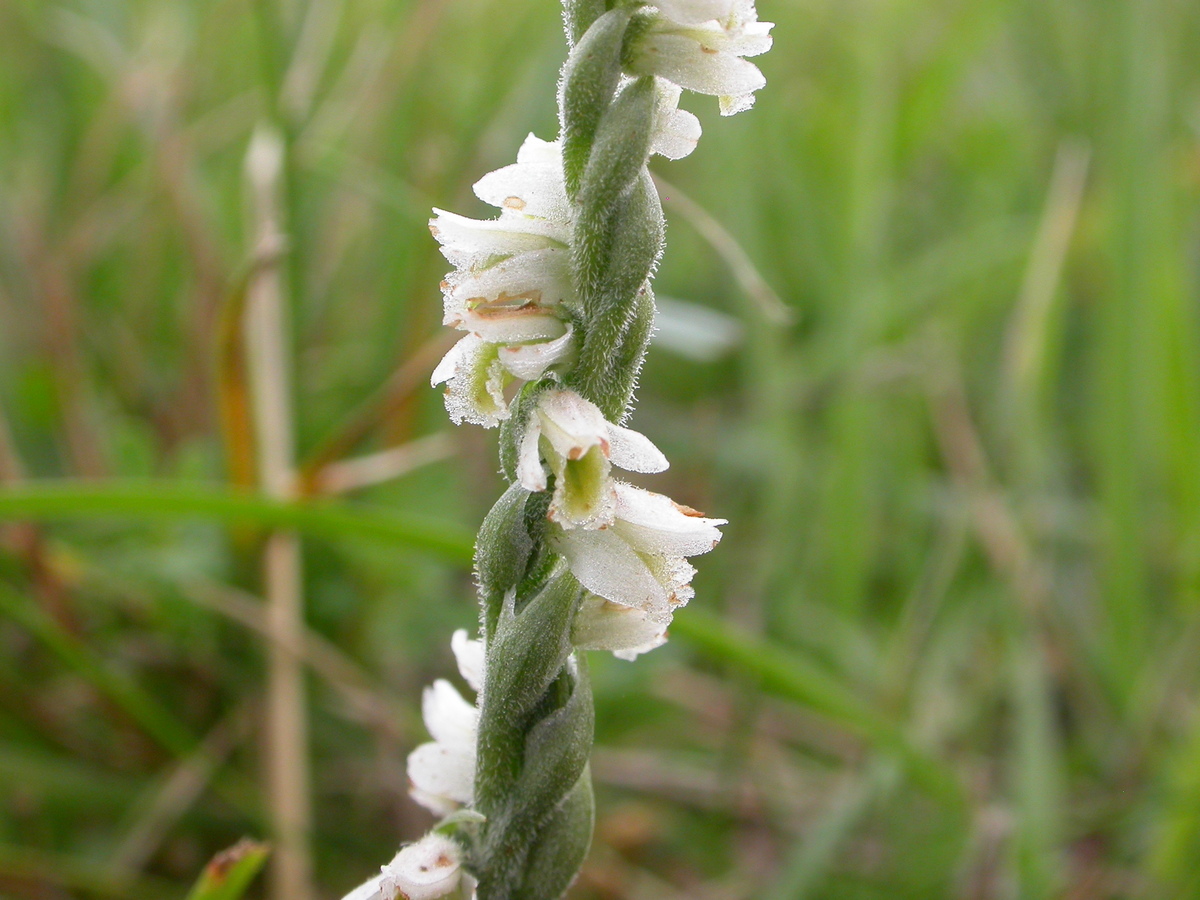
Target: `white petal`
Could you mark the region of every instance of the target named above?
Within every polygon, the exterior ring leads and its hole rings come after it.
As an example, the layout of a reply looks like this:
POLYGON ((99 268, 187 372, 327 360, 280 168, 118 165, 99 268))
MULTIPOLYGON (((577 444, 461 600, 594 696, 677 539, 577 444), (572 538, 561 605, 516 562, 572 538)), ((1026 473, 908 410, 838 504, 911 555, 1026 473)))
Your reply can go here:
POLYGON ((627 471, 643 473, 657 473, 669 469, 669 461, 651 441, 640 433, 623 427, 609 424, 610 455, 611 463, 627 471))
POLYGON ((566 323, 555 315, 535 306, 524 308, 482 306, 476 309, 465 311, 452 323, 455 327, 472 332, 490 343, 505 345, 512 343, 553 340, 566 334, 566 323))
POLYGON ((726 524, 726 520, 706 518, 685 507, 680 506, 664 495, 646 491, 618 481, 616 485, 617 499, 617 522, 615 527, 622 537, 640 552, 672 557, 684 557, 709 552, 719 541, 722 535, 716 526, 726 524))
POLYGON ((478 716, 475 706, 467 702, 449 682, 439 678, 432 686, 426 688, 423 694, 422 708, 425 725, 435 741, 457 749, 474 747, 478 716))
POLYGON ((383 886, 384 876, 380 874, 359 886, 344 896, 343 900, 392 900, 391 896, 386 898, 383 893, 383 886))
POLYGON ((620 658, 629 660, 666 642, 665 632, 669 619, 652 616, 640 609, 619 605, 594 595, 587 595, 572 625, 572 643, 579 649, 612 651, 620 658))
POLYGON ((541 462, 539 447, 541 430, 540 421, 536 414, 530 416, 518 451, 517 474, 518 481, 522 487, 531 492, 545 491, 547 485, 547 477, 541 462))
POLYGON ((635 607, 661 617, 670 613, 669 596, 641 557, 611 529, 591 530, 574 529, 562 532, 553 539, 555 548, 567 561, 571 571, 584 587, 603 598, 624 606, 635 607))
POLYGON ((770 35, 770 31, 774 26, 773 22, 755 22, 743 24, 736 32, 730 34, 729 38, 723 45, 721 49, 725 52, 742 57, 751 57, 760 55, 770 50, 773 44, 773 39, 770 35))
POLYGON ((415 800, 436 814, 444 815, 454 810, 458 804, 469 804, 473 801, 475 757, 473 750, 470 754, 458 752, 440 743, 430 742, 419 746, 410 753, 407 762, 407 771, 411 786, 410 793, 415 800))
POLYGON ((408 900, 434 900, 445 897, 458 888, 462 866, 462 849, 456 842, 442 834, 430 833, 416 843, 403 848, 382 870, 384 886, 408 900))
POLYGON ((451 646, 461 675, 471 688, 477 692, 481 690, 483 684, 485 669, 485 657, 483 641, 469 639, 466 629, 457 629, 452 636, 451 646))
POLYGON ((475 184, 474 191, 480 199, 492 205, 517 214, 567 222, 570 216, 563 178, 558 144, 541 141, 531 134, 527 137, 518 154, 518 162, 487 174, 475 184))
POLYGON ((529 381, 538 379, 552 366, 571 357, 574 351, 573 329, 568 323, 566 332, 560 337, 553 340, 522 344, 514 344, 503 347, 499 355, 501 364, 516 377, 529 381))

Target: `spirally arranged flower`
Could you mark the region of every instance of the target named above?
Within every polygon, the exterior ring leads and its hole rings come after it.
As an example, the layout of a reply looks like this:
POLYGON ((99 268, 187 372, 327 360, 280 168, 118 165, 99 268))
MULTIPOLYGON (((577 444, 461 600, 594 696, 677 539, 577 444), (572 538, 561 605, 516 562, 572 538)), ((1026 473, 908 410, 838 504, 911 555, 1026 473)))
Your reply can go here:
POLYGON ((572 350, 572 329, 562 305, 572 294, 569 249, 571 223, 558 146, 529 135, 518 153, 517 163, 486 175, 473 186, 478 197, 501 210, 499 218, 480 221, 437 210, 429 225, 445 256, 456 268, 443 283, 445 324, 469 332, 450 351, 433 372, 432 385, 448 382, 445 405, 453 420, 493 427, 509 415, 503 389, 512 379, 535 380, 553 366, 569 358, 572 350))
MULTIPOLYGON (((440 679, 425 691, 422 705, 423 719, 434 741, 418 746, 408 757, 409 792, 416 801, 438 815, 449 814, 459 807, 473 803, 478 715, 477 707, 466 700, 450 682, 440 679)), ((483 646, 481 641, 468 640, 465 629, 454 632, 451 644, 462 677, 477 693, 483 685, 483 646)))
POLYGON ((773 43, 769 33, 774 23, 759 22, 752 0, 660 0, 654 4, 660 14, 649 19, 644 32, 638 36, 632 49, 632 70, 638 74, 655 75, 690 90, 719 97, 721 115, 732 115, 750 108, 754 102, 754 92, 765 86, 765 79, 758 67, 744 59, 767 52, 773 43))
POLYGON ((566 559, 572 573, 589 593, 574 625, 573 641, 581 648, 611 650, 620 658, 631 659, 662 644, 674 612, 695 596, 690 583, 696 570, 686 559, 712 550, 722 537, 717 527, 727 523, 722 519, 707 518, 663 495, 614 481, 615 511, 612 527, 594 530, 565 529, 550 536, 550 544, 566 559))
POLYGON ((668 460, 646 437, 637 432, 607 422, 597 407, 573 391, 554 389, 539 394, 537 406, 529 418, 521 444, 517 472, 519 483, 528 490, 538 492, 548 489, 547 467, 556 479, 547 517, 565 528, 602 528, 612 524, 615 510, 616 492, 610 475, 611 465, 638 473, 658 473, 668 468, 668 460))

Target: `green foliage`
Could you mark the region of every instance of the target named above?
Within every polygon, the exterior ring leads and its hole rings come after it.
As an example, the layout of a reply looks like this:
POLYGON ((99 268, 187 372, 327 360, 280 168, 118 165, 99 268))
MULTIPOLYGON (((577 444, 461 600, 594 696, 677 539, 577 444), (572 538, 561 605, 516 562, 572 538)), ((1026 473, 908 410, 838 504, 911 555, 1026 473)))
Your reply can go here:
POLYGON ((187 900, 240 900, 265 862, 270 852, 267 846, 244 840, 217 855, 206 867, 200 878, 188 896, 187 900))

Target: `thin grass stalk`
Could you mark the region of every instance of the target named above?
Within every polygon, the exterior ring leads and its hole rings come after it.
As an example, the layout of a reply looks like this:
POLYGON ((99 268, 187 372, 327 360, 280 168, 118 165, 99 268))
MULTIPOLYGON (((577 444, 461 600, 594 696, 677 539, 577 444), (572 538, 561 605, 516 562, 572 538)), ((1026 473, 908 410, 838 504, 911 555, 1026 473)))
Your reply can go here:
MULTIPOLYGON (((271 865, 272 895, 278 900, 308 900, 312 890, 310 781, 306 697, 302 666, 292 648, 301 646, 304 638, 301 542, 296 532, 272 532, 263 549, 262 570, 269 636, 266 717, 268 798, 277 846, 271 865)), ((261 491, 274 500, 292 500, 295 489, 290 355, 283 274, 276 265, 262 268, 250 283, 246 322, 261 491)), ((282 242, 280 205, 286 146, 278 133, 262 129, 254 136, 247 158, 247 177, 253 196, 259 256, 267 259, 282 242)))

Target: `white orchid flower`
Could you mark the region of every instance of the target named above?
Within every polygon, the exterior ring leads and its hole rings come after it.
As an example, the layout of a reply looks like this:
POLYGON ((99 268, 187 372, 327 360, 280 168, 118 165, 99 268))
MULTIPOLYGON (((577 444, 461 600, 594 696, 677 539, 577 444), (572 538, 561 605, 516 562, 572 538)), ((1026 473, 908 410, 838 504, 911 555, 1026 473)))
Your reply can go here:
POLYGON ((508 379, 500 358, 500 346, 484 341, 479 335, 469 334, 457 342, 443 358, 431 374, 431 385, 435 387, 446 382, 445 405, 448 413, 456 425, 466 421, 486 427, 494 427, 510 415, 504 391, 508 379))
POLYGON ((573 296, 569 254, 571 219, 562 172, 560 146, 529 135, 518 153, 517 163, 487 174, 473 186, 478 197, 502 210, 498 218, 480 221, 437 209, 429 225, 445 256, 457 268, 441 283, 444 296, 444 323, 470 333, 447 353, 433 374, 432 385, 447 383, 446 405, 452 419, 492 427, 509 416, 504 390, 513 377, 529 380, 541 377, 548 369, 570 359, 574 351, 573 332, 561 306, 573 296))
POLYGON ((575 392, 568 390, 548 390, 539 396, 537 405, 529 417, 519 451, 517 474, 521 486, 533 492, 547 490, 548 478, 542 459, 556 478, 548 517, 564 528, 598 529, 612 524, 616 510, 617 494, 610 474, 612 465, 634 472, 651 473, 664 471, 669 465, 665 457, 649 439, 637 432, 607 422, 598 407, 575 392))
MULTIPOLYGON (((478 711, 448 681, 440 679, 424 691, 422 709, 426 726, 434 740, 417 747, 407 758, 411 797, 437 815, 446 815, 463 805, 473 803, 478 711)), ((465 631, 459 630, 451 641, 462 677, 477 692, 482 685, 483 653, 481 642, 467 639, 465 631)))
POLYGON ((695 570, 685 558, 710 551, 722 538, 718 527, 727 520, 708 518, 663 496, 620 482, 614 482, 615 502, 614 519, 611 527, 593 530, 563 529, 551 535, 551 546, 565 558, 570 569, 582 586, 597 596, 618 605, 642 611, 649 618, 663 624, 669 623, 672 613, 695 595, 690 583, 695 570))
POLYGON ((463 855, 461 847, 449 837, 436 833, 430 833, 417 842, 402 848, 388 864, 382 866, 379 874, 345 896, 343 900, 436 900, 443 898, 464 898, 472 888, 472 879, 463 873, 463 855))
POLYGON ((689 90, 718 97, 721 114, 728 116, 750 108, 754 102, 754 93, 766 84, 760 69, 745 59, 770 50, 772 23, 759 22, 752 0, 665 0, 655 4, 660 13, 634 44, 630 69, 636 75, 656 75, 689 90))

